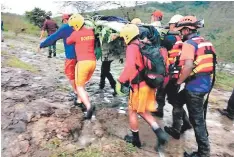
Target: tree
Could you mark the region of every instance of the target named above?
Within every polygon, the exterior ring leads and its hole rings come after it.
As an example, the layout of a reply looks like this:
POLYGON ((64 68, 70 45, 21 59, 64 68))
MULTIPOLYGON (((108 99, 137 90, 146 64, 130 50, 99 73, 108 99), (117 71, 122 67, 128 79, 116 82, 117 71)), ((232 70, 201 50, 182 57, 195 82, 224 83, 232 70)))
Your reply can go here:
POLYGON ((112 1, 109 3, 113 3, 112 4, 117 6, 121 11, 124 17, 129 21, 130 21, 134 18, 136 17, 137 10, 137 6, 139 6, 147 4, 147 2, 145 1, 137 1, 129 2, 123 1, 125 2, 119 1, 112 1), (132 7, 129 7, 130 6, 132 7))
POLYGON ((136 6, 139 6, 148 3, 145 1, 134 1, 130 2, 122 1, 64 1, 62 2, 56 2, 61 4, 61 9, 63 9, 70 6, 71 7, 73 7, 78 12, 82 14, 93 11, 101 10, 102 9, 113 8, 115 7, 120 9, 124 17, 130 21, 134 18, 135 18, 137 10, 136 11, 136 6), (131 6, 131 8, 128 7, 131 6))
POLYGON ((50 16, 53 14, 49 11, 50 12, 47 12, 39 8, 35 7, 32 11, 26 11, 25 14, 26 18, 30 21, 30 23, 34 24, 34 25, 39 27, 40 29, 43 25, 43 23, 46 17, 46 16, 50 16))
POLYGON ((83 14, 88 12, 95 11, 101 9, 99 8, 105 6, 110 3, 108 2, 110 1, 63 1, 59 2, 56 2, 61 5, 61 9, 63 9, 67 7, 71 7, 75 9, 78 13, 83 14))

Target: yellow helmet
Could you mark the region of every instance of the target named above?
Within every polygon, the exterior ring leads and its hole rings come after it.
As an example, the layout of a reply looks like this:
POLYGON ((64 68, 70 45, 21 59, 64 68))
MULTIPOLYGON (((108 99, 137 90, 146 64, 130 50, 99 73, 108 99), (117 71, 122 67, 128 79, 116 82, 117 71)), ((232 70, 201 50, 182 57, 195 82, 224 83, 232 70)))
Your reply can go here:
POLYGON ((75 14, 71 16, 68 21, 69 26, 73 27, 76 31, 80 30, 80 29, 84 24, 84 17, 82 15, 78 14, 75 14))
POLYGON ((130 22, 133 24, 138 24, 142 23, 140 18, 135 18, 130 22))
POLYGON ((130 44, 129 43, 132 39, 138 35, 139 35, 139 28, 134 24, 126 24, 122 29, 120 32, 120 37, 123 37, 126 44, 130 44))

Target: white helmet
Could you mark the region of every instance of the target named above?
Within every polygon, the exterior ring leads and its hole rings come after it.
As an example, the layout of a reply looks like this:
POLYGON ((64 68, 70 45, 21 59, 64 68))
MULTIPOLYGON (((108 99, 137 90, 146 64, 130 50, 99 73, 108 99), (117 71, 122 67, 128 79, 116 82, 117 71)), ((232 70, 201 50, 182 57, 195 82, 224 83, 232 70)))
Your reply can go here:
POLYGON ((178 22, 182 19, 180 18, 183 18, 183 16, 178 14, 177 14, 173 16, 170 20, 168 24, 173 24, 178 22))

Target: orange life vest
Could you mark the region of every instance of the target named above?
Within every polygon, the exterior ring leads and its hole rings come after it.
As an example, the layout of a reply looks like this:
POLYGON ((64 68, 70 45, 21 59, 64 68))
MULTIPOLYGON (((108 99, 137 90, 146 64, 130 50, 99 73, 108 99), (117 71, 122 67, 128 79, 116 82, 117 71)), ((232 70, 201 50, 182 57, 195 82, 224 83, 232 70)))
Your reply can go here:
POLYGON ((180 37, 179 36, 175 36, 176 38, 176 42, 173 46, 173 47, 168 53, 168 59, 170 64, 174 64, 176 61, 176 56, 177 58, 180 54, 182 48, 183 42, 182 42, 180 37))
POLYGON ((170 65, 173 66, 173 70, 172 68, 170 72, 172 74, 171 77, 171 78, 175 78, 178 79, 180 70, 182 65, 181 61, 179 61, 179 57, 181 53, 183 43, 181 39, 178 35, 174 36, 176 37, 176 42, 173 46, 173 48, 169 51, 168 52, 168 60, 170 65))
POLYGON ((190 40, 194 41, 189 43, 195 47, 195 53, 194 66, 193 71, 191 74, 191 75, 204 73, 208 73, 212 74, 213 72, 213 66, 216 64, 214 59, 216 59, 215 56, 215 50, 211 42, 204 40, 204 38, 200 37, 195 37, 190 40))

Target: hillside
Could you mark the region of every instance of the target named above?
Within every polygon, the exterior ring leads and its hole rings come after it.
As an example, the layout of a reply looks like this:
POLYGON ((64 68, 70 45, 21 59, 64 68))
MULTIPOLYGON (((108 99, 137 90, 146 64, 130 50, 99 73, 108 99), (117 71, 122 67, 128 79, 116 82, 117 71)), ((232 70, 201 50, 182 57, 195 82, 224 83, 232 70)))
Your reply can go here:
MULTIPOLYGON (((150 23, 150 16, 153 11, 159 9, 164 12, 164 17, 162 23, 166 25, 170 18, 175 14, 180 14, 184 15, 191 14, 195 15, 199 18, 205 18, 205 28, 201 29, 200 32, 205 38, 211 41, 215 46, 218 56, 219 61, 234 62, 234 44, 233 46, 234 40, 234 16, 232 15, 234 10, 234 2, 177 2, 167 3, 149 2, 149 4, 144 5, 136 7, 136 17, 140 17, 143 22, 150 23)), ((2 18, 4 21, 6 29, 15 31, 16 28, 26 27, 26 33, 38 34, 40 29, 30 24, 24 17, 13 14, 8 14, 2 13, 2 18)), ((108 15, 123 16, 123 15, 120 9, 114 9, 110 10, 105 10, 98 12, 101 14, 108 15)), ((54 19, 61 25, 61 22, 58 17, 54 19)), ((128 8, 128 10, 132 10, 132 8, 128 8)))
MULTIPOLYGON (((234 40, 234 18, 233 14, 234 8, 234 2, 181 2, 163 3, 151 2, 151 3, 144 5, 136 7, 136 17, 139 17, 143 22, 150 23, 150 16, 152 12, 158 9, 164 12, 164 17, 162 23, 166 24, 174 14, 191 15, 195 15, 199 18, 205 18, 205 28, 201 29, 200 32, 205 38, 211 41, 215 46, 218 56, 219 60, 231 62, 234 62, 234 44, 233 46, 234 40)), ((108 15, 114 15, 123 16, 121 10, 116 9, 112 10, 99 11, 101 14, 108 15)))

